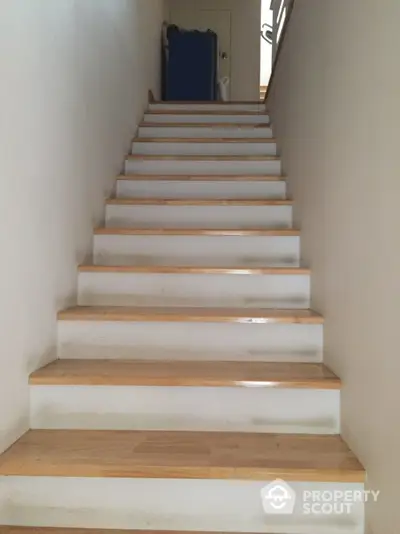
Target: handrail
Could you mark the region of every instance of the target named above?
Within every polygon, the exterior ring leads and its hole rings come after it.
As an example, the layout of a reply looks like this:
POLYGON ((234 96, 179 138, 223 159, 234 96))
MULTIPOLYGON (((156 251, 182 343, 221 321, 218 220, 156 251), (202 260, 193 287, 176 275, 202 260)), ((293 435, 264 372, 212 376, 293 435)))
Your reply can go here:
POLYGON ((295 0, 271 0, 271 9, 273 12, 272 37, 272 59, 273 65, 266 95, 265 96, 264 102, 266 102, 268 97, 269 92, 271 89, 273 80, 282 46, 294 6, 295 0))

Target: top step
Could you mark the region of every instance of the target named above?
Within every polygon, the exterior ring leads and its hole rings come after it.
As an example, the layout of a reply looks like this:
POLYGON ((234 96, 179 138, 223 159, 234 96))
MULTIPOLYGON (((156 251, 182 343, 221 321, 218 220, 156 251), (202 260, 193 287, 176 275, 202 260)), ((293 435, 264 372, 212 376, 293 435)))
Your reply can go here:
POLYGON ((195 123, 218 124, 222 123, 251 124, 269 124, 269 117, 265 111, 248 111, 226 110, 196 110, 168 109, 166 110, 150 110, 145 113, 144 118, 144 123, 195 123))
POLYGON ((258 102, 239 102, 241 101, 233 102, 186 102, 173 101, 169 102, 154 102, 149 105, 149 111, 170 110, 206 111, 265 111, 265 104, 258 102))

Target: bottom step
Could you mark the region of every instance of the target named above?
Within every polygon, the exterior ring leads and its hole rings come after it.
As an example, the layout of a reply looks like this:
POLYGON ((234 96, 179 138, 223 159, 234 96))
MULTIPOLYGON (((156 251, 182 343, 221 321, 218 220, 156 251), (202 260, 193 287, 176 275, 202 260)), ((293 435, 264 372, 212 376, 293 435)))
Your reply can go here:
MULTIPOLYGON (((0 477, 0 491, 5 490, 7 497, 0 501, 0 524, 12 525, 98 529, 103 534, 103 529, 144 529, 148 532, 166 530, 183 531, 233 532, 273 534, 364 534, 364 504, 359 501, 350 507, 349 514, 304 514, 305 494, 314 491, 320 493, 327 491, 341 496, 349 492, 361 492, 364 486, 359 483, 331 483, 297 482, 286 479, 291 488, 296 494, 295 508, 292 515, 282 515, 266 514, 263 509, 261 492, 272 480, 259 481, 211 480, 76 478, 42 477, 0 477)), ((38 529, 35 534, 43 531, 38 529)))
POLYGON ((211 479, 266 480, 285 477, 293 481, 364 482, 364 468, 339 436, 244 433, 132 431, 31 430, 24 435, 0 457, 0 475, 12 477, 81 477, 211 479))

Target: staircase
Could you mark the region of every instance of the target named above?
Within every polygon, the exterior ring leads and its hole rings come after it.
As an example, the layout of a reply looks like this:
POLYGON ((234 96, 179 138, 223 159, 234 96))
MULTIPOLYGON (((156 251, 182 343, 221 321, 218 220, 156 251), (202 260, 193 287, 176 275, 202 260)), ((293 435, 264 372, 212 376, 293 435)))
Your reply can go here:
POLYGON ((281 534, 363 534, 363 503, 357 503, 345 514, 304 513, 304 492, 335 492, 339 506, 344 502, 344 492, 364 488, 364 469, 340 437, 340 379, 323 365, 323 317, 310 309, 310 269, 299 264, 300 230, 292 227, 292 200, 286 196, 286 186, 269 121, 261 104, 180 104, 152 103, 146 113, 125 166, 125 174, 117 178, 115 195, 107 201, 105 226, 94 230, 93 264, 79 266, 79 305, 58 313, 58 360, 30 375, 31 430, 0 457, 0 525, 0 534, 80 534, 125 532, 130 530, 177 531, 259 532, 281 534), (262 491, 274 479, 284 479, 298 495, 292 515, 268 514, 263 511, 262 491))

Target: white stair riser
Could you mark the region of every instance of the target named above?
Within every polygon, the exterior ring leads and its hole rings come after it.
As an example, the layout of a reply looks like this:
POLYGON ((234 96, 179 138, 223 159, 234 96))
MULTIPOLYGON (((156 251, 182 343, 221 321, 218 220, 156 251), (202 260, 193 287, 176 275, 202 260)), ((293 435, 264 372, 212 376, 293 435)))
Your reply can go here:
POLYGON ((144 236, 96 235, 94 239, 94 256, 96 264, 119 265, 164 263, 166 257, 175 264, 190 265, 222 265, 241 264, 246 266, 269 265, 298 265, 300 253, 299 249, 300 241, 299 237, 271 237, 192 236, 166 236, 160 235, 144 236))
POLYGON ((167 126, 163 127, 157 126, 148 126, 140 127, 138 133, 139 137, 161 137, 174 138, 178 137, 197 138, 272 138, 273 136, 272 129, 267 127, 257 127, 253 128, 241 127, 230 127, 216 126, 204 127, 186 126, 182 125, 181 127, 177 126, 167 126))
POLYGON ((49 429, 138 430, 217 431, 329 434, 339 433, 340 410, 340 392, 336 390, 249 388, 161 387, 64 386, 30 386, 30 428, 49 429))
POLYGON ((188 160, 141 160, 143 159, 131 160, 127 159, 125 165, 125 170, 126 174, 157 174, 161 175, 176 174, 182 175, 227 174, 241 175, 245 174, 252 175, 281 175, 281 160, 275 160, 258 161, 244 160, 239 161, 231 160, 206 160, 202 161, 188 160))
POLYGON ((265 142, 241 143, 202 142, 200 143, 188 142, 184 143, 180 142, 169 142, 165 143, 161 141, 159 142, 132 142, 132 154, 161 155, 177 154, 182 155, 244 155, 266 155, 277 156, 277 147, 276 143, 265 142))
POLYGON ((268 307, 277 308, 309 308, 310 282, 308 275, 275 275, 253 276, 219 275, 184 274, 135 274, 113 273, 79 273, 79 305, 119 305, 206 306, 268 307))
POLYGON ((363 485, 359 483, 288 482, 298 496, 293 515, 268 515, 263 512, 260 494, 263 488, 273 480, 257 481, 212 480, 144 479, 33 477, 5 477, 0 480, 0 485, 7 485, 7 498, 0 506, 0 523, 9 525, 44 526, 114 529, 176 530, 242 532, 271 534, 364 534, 363 525, 364 504, 353 504, 350 515, 305 515, 303 511, 304 491, 332 492, 363 491, 363 485))
POLYGON ((269 116, 263 113, 246 115, 238 114, 229 115, 225 114, 189 114, 145 113, 143 121, 146 123, 152 122, 153 123, 208 123, 212 124, 219 123, 229 123, 252 124, 269 124, 269 116))
POLYGON ((106 211, 106 226, 115 227, 137 226, 153 228, 168 227, 195 228, 214 228, 219 227, 228 228, 249 228, 253 227, 276 228, 290 228, 292 224, 292 206, 164 206, 160 205, 146 206, 134 206, 108 205, 106 211))
POLYGON ((323 334, 322 325, 278 324, 195 323, 165 322, 112 322, 58 321, 58 356, 62 358, 174 360, 251 361, 321 361, 323 334))
POLYGON ((262 112, 265 111, 265 104, 263 103, 221 103, 216 102, 204 103, 189 102, 187 103, 161 102, 163 103, 155 103, 149 104, 150 111, 165 110, 196 111, 238 111, 258 111, 262 112))
POLYGON ((284 181, 258 182, 245 181, 241 182, 229 181, 177 181, 169 180, 165 181, 145 180, 117 180, 117 196, 123 198, 131 197, 144 198, 195 198, 215 199, 222 198, 239 199, 254 198, 281 199, 285 198, 286 192, 286 184, 284 181))

